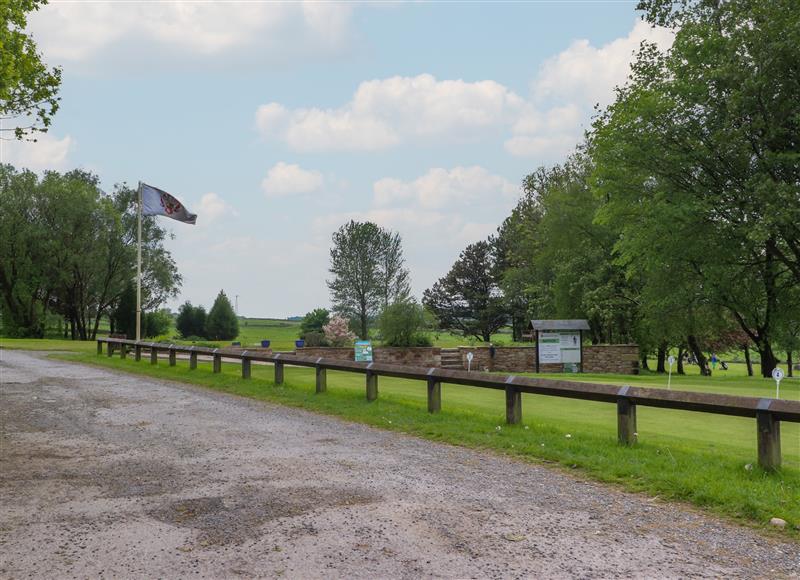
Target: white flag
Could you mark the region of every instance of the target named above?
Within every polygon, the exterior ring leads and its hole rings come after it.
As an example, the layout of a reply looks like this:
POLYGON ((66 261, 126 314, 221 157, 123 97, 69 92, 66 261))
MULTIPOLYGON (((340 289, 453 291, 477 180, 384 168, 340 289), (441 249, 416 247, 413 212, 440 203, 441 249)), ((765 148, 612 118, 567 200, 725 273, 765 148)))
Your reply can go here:
POLYGON ((196 215, 189 212, 181 202, 167 192, 143 183, 141 185, 142 215, 163 215, 182 222, 192 224, 196 223, 196 215))

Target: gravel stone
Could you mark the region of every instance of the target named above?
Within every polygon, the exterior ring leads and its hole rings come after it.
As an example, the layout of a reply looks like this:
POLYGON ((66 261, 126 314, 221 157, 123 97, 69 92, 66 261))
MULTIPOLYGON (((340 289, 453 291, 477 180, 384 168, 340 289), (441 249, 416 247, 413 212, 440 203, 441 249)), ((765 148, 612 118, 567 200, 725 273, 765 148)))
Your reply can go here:
POLYGON ((388 432, 303 411, 245 399, 184 384, 133 376, 49 359, 39 353, 0 350, 0 578, 262 578, 420 578, 655 578, 688 577, 797 578, 800 571, 800 546, 708 515, 689 507, 587 481, 555 469, 388 432))

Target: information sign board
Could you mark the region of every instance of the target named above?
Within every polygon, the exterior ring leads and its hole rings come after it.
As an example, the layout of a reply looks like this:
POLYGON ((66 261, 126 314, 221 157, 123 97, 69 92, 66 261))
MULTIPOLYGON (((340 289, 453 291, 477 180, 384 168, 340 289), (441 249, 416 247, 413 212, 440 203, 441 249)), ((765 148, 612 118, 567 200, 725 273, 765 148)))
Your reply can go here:
POLYGON ((372 346, 370 341, 355 341, 355 362, 373 362, 373 351, 372 346))

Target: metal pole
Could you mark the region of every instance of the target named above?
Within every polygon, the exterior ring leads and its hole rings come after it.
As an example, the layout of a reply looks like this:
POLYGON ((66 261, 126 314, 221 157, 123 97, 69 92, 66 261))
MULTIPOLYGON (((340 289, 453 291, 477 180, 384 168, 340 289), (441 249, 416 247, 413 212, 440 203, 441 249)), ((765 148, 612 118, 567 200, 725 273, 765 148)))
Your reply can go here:
POLYGON ((137 247, 137 293, 136 316, 136 340, 141 341, 141 263, 142 213, 142 182, 140 181, 138 186, 137 197, 137 212, 138 224, 137 247))

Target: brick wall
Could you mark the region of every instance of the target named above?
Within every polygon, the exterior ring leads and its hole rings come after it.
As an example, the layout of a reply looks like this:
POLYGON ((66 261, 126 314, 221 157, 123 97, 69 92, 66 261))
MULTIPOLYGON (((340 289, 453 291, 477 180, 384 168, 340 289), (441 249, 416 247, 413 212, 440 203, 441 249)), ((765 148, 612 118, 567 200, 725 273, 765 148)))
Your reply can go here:
POLYGON ((583 351, 584 368, 585 372, 631 374, 639 374, 639 346, 634 344, 622 344, 620 345, 598 345, 584 346, 583 351))
MULTIPOLYGON (((416 347, 412 348, 392 347, 373 347, 373 361, 382 363, 426 367, 438 367, 441 363, 441 349, 437 347, 416 347)), ((318 347, 308 347, 297 349, 296 354, 300 356, 329 358, 339 360, 354 360, 354 348, 318 347)))
MULTIPOLYGON (((517 373, 522 372, 536 372, 536 347, 497 347, 493 361, 489 355, 489 347, 475 346, 473 347, 459 347, 463 368, 467 368, 466 353, 473 352, 472 369, 478 371, 488 370, 495 372, 517 373)), ((639 349, 637 345, 587 345, 583 347, 583 372, 598 373, 638 374, 639 349)), ((441 349, 437 347, 398 348, 394 347, 374 347, 373 356, 375 362, 423 367, 437 367, 441 365, 441 349)), ((326 358, 340 360, 354 360, 354 348, 316 347, 306 347, 295 351, 298 356, 326 358)), ((557 373, 562 371, 562 364, 545 364, 540 367, 542 373, 557 373)))

